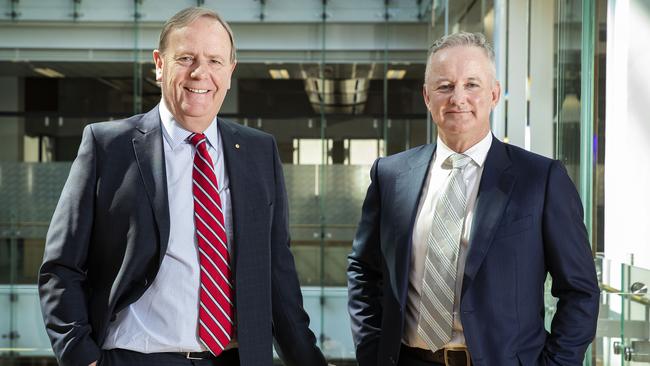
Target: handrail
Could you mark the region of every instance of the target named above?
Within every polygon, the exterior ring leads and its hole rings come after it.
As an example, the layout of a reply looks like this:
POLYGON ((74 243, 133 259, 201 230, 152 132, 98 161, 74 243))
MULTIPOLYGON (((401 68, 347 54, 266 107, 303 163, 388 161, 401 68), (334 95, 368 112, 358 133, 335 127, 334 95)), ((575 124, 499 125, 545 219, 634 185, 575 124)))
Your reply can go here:
POLYGON ((625 293, 620 290, 603 283, 601 283, 600 286, 601 289, 608 293, 617 294, 630 299, 631 301, 650 307, 650 299, 648 299, 644 296, 640 296, 635 294, 629 293, 625 293))

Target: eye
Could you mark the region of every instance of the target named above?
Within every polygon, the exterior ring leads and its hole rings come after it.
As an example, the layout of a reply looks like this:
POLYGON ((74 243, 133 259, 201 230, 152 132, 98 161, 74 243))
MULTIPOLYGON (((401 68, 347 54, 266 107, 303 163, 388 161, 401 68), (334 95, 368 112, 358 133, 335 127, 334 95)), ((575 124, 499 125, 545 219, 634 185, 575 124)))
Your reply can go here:
POLYGON ((477 83, 473 82, 470 82, 466 84, 466 87, 472 89, 480 87, 481 86, 477 83))
POLYGON ((453 90, 453 86, 450 84, 442 84, 444 85, 439 85, 436 89, 436 90, 444 92, 453 90))
POLYGON ((177 57, 176 60, 177 61, 181 63, 191 63, 193 60, 194 59, 190 56, 179 56, 181 57, 177 57))
POLYGON ((218 65, 220 65, 218 66, 223 65, 223 61, 219 59, 212 59, 211 62, 213 64, 218 65))

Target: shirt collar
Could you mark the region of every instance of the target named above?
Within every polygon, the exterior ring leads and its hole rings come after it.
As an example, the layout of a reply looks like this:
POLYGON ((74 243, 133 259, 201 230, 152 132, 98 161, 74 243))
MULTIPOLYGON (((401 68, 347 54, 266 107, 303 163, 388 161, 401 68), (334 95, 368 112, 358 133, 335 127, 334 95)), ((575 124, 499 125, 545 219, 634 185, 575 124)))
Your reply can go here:
MULTIPOLYGON (((464 152, 463 154, 469 156, 476 165, 482 167, 485 161, 492 142, 492 134, 490 130, 484 138, 464 152)), ((440 136, 437 137, 436 158, 436 164, 440 165, 451 155, 455 153, 441 140, 440 136)))
MULTIPOLYGON (((159 106, 159 112, 163 127, 163 136, 171 148, 174 149, 180 144, 185 142, 189 143, 187 140, 192 133, 184 128, 179 124, 166 106, 164 99, 161 99, 159 106)), ((215 117, 208 127, 203 133, 206 135, 207 141, 212 147, 216 148, 220 142, 220 138, 217 125, 217 118, 215 117)))

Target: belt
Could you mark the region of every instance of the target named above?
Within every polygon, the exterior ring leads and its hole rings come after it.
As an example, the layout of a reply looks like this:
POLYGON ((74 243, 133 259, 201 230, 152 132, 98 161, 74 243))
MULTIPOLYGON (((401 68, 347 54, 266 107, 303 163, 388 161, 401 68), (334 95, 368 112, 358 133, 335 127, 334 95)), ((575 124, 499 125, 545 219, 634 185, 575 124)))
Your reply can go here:
POLYGON ((187 359, 194 360, 210 359, 214 358, 214 357, 211 352, 207 351, 203 351, 205 352, 174 352, 174 354, 178 354, 182 356, 187 359))
POLYGON ((450 347, 441 349, 434 352, 425 349, 410 347, 402 344, 401 349, 401 354, 405 356, 427 362, 438 363, 447 366, 471 366, 471 357, 466 347, 450 347))

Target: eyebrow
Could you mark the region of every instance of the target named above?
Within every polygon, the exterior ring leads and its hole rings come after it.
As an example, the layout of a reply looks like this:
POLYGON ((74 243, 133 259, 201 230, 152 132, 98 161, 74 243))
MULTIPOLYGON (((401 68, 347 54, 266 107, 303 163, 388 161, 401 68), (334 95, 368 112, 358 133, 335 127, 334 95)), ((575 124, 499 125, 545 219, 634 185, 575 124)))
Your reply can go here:
MULTIPOLYGON (((196 54, 198 53, 193 50, 188 49, 184 48, 180 48, 171 53, 175 56, 182 55, 198 55, 196 54)), ((229 58, 229 55, 224 56, 216 53, 212 53, 210 54, 206 54, 207 59, 208 58, 229 58)), ((204 53, 200 52, 197 54, 204 55, 202 54, 204 53)))
MULTIPOLYGON (((436 83, 449 81, 450 82, 451 80, 445 77, 438 77, 435 81, 436 83)), ((467 81, 481 81, 483 80, 479 77, 475 76, 472 76, 467 78, 467 81)))

